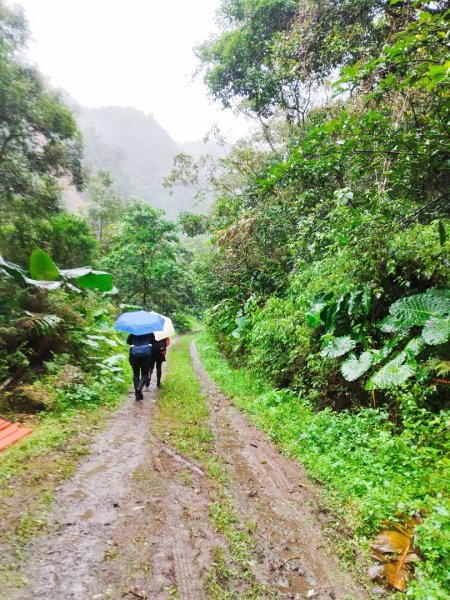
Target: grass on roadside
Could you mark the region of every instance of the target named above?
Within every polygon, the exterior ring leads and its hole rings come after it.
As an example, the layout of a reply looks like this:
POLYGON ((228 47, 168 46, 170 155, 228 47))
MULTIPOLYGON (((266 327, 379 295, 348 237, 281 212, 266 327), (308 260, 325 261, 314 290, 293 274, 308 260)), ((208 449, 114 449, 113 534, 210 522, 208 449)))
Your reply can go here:
POLYGON ((255 580, 251 567, 255 542, 251 533, 255 524, 241 523, 233 502, 227 490, 228 476, 220 456, 216 454, 214 447, 214 436, 208 424, 209 416, 206 400, 191 364, 189 348, 194 336, 190 335, 180 338, 170 351, 170 373, 164 381, 158 400, 158 409, 154 417, 153 430, 158 437, 167 441, 182 454, 201 463, 208 475, 210 497, 209 516, 217 531, 223 535, 226 542, 226 550, 218 546, 204 584, 209 600, 238 600, 236 599, 255 600, 271 597, 268 591, 255 580), (244 589, 238 592, 234 589, 236 581, 240 581, 244 589))
POLYGON ((100 403, 80 402, 76 408, 61 402, 60 409, 28 417, 23 424, 32 428, 34 432, 0 453, 0 521, 2 525, 0 532, 0 545, 4 559, 0 568, 2 585, 18 585, 22 584, 21 575, 17 568, 17 560, 22 556, 25 545, 32 535, 45 528, 47 510, 54 497, 54 491, 58 484, 72 475, 80 457, 89 453, 89 447, 93 438, 106 424, 110 415, 123 400, 125 394, 129 387, 129 380, 117 381, 103 392, 100 403))
MULTIPOLYGON (((349 535, 348 540, 341 540, 341 550, 348 561, 354 561, 353 555, 361 548, 368 550, 369 544, 387 518, 395 519, 396 515, 420 512, 425 516, 423 524, 416 529, 419 546, 426 560, 416 566, 417 579, 409 586, 408 597, 415 600, 442 600, 449 597, 450 592, 446 566, 450 558, 450 511, 448 501, 450 461, 445 455, 449 447, 448 426, 443 418, 437 416, 434 423, 421 425, 418 419, 405 427, 402 433, 394 435, 388 416, 383 410, 363 409, 356 413, 345 411, 338 413, 328 410, 314 412, 309 405, 289 390, 277 390, 258 381, 249 369, 233 369, 225 361, 213 340, 206 332, 198 336, 196 344, 204 366, 223 392, 234 399, 235 404, 248 412, 256 425, 263 429, 287 452, 295 456, 305 464, 311 477, 324 484, 323 499, 338 520, 345 522, 349 535)), ((333 535, 336 544, 340 538, 333 535)))

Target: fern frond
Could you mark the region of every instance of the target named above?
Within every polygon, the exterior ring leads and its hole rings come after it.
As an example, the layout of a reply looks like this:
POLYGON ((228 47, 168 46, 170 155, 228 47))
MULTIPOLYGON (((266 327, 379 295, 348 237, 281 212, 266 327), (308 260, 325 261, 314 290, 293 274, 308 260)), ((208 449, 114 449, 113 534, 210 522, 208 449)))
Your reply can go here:
POLYGON ((25 316, 20 319, 17 325, 23 329, 32 330, 36 335, 41 336, 50 335, 48 334, 54 333, 58 330, 61 323, 62 323, 62 319, 56 315, 49 314, 35 313, 24 311, 25 316))
POLYGON ((450 373, 450 361, 441 360, 436 358, 429 360, 427 367, 432 371, 439 377, 447 377, 450 373))

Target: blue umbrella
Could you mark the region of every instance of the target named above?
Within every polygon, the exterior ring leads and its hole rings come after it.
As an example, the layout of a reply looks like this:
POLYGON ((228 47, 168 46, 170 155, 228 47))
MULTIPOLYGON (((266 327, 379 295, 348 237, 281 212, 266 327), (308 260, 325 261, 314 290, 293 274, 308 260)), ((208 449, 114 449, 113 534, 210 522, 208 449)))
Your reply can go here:
POLYGON ((127 312, 120 315, 115 325, 117 330, 136 335, 143 335, 157 331, 162 330, 165 322, 164 317, 156 313, 151 313, 142 310, 142 311, 127 312))

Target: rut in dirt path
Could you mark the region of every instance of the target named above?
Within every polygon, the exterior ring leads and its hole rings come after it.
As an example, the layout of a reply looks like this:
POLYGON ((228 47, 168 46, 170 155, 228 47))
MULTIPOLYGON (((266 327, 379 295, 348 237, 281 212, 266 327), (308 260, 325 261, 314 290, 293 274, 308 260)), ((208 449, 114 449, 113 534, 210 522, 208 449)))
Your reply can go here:
POLYGON ((254 570, 259 581, 266 582, 284 598, 301 598, 312 597, 318 600, 342 600, 346 598, 362 599, 368 597, 367 593, 355 583, 349 575, 340 569, 337 559, 327 551, 328 544, 314 510, 317 502, 304 469, 300 464, 281 455, 263 433, 250 424, 226 396, 222 394, 206 372, 201 363, 194 343, 191 344, 191 354, 196 374, 208 399, 213 430, 217 439, 218 450, 226 463, 232 478, 231 493, 243 520, 254 520, 257 524, 256 537, 259 547, 259 561, 254 570))

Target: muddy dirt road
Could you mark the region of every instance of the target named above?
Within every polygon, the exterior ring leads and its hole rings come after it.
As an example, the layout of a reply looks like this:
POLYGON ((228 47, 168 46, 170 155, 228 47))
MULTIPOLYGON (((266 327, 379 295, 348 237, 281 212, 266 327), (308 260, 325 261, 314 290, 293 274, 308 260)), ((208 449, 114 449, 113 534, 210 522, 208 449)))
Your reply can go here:
POLYGON ((92 445, 91 454, 82 461, 75 475, 58 490, 46 534, 33 539, 24 569, 27 583, 23 589, 9 590, 2 600, 112 600, 139 598, 151 600, 201 600, 235 598, 278 598, 332 600, 364 599, 369 597, 339 566, 336 559, 327 552, 328 546, 314 512, 315 498, 302 467, 281 455, 217 389, 203 369, 193 345, 191 351, 194 368, 208 402, 216 452, 221 456, 229 475, 227 488, 242 523, 255 522, 253 535, 255 539, 252 575, 262 585, 259 592, 251 594, 242 582, 224 596, 205 590, 205 581, 217 557, 217 549, 226 547, 226 541, 210 519, 212 484, 203 466, 178 453, 163 436, 157 436, 152 429, 152 420, 158 408, 158 391, 152 387, 140 403, 131 395, 105 431, 101 433, 92 445))

